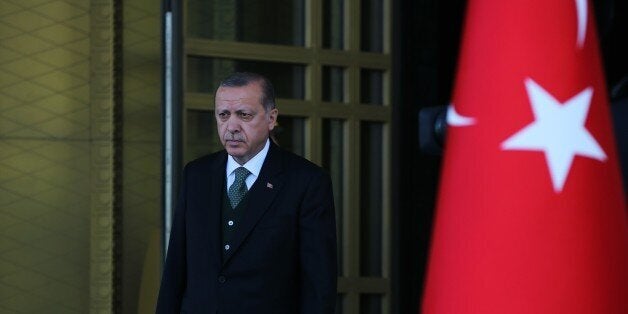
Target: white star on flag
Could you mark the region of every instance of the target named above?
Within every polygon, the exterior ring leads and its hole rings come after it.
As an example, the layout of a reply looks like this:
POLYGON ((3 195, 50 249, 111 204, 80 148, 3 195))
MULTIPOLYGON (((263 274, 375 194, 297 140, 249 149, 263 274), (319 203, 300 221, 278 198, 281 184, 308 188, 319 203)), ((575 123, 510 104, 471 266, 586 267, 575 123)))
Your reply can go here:
POLYGON ((591 158, 601 161, 605 161, 607 157, 597 141, 585 127, 585 123, 590 106, 593 91, 593 87, 587 87, 564 103, 560 103, 552 95, 530 78, 526 78, 525 85, 535 119, 534 121, 504 141, 500 147, 504 150, 519 150, 542 151, 545 155, 555 193, 560 193, 563 188, 575 155, 591 158))

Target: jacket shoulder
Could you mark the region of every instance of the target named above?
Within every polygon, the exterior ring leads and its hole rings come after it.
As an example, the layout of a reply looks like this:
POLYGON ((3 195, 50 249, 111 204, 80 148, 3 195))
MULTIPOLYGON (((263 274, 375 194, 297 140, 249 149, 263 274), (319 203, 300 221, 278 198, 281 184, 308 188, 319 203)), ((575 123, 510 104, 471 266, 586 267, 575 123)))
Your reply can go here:
POLYGON ((217 162, 219 162, 226 157, 226 153, 223 149, 219 151, 200 157, 189 162, 185 166, 185 170, 189 171, 195 169, 207 167, 212 165, 217 162))

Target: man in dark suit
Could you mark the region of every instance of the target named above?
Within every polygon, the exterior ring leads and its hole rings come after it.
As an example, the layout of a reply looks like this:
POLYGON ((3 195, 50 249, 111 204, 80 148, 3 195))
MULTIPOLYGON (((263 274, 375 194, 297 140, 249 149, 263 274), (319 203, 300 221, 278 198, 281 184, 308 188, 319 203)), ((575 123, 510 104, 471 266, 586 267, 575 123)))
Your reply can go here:
POLYGON ((225 79, 215 92, 215 113, 219 134, 225 150, 192 161, 185 167, 178 204, 174 217, 156 310, 157 313, 220 313, 224 314, 293 313, 333 313, 335 309, 336 287, 336 229, 331 180, 321 168, 296 155, 281 149, 269 140, 270 131, 274 128, 278 113, 275 107, 273 86, 261 75, 250 73, 236 73, 225 79))

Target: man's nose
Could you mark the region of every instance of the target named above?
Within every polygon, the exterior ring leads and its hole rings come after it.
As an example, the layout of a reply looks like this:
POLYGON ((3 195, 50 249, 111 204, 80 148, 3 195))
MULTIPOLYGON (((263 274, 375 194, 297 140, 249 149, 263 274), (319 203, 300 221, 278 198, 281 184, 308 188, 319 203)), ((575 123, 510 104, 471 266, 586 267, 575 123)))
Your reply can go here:
POLYGON ((235 133, 240 131, 240 126, 238 122, 234 117, 230 117, 226 122, 227 131, 231 133, 235 133))

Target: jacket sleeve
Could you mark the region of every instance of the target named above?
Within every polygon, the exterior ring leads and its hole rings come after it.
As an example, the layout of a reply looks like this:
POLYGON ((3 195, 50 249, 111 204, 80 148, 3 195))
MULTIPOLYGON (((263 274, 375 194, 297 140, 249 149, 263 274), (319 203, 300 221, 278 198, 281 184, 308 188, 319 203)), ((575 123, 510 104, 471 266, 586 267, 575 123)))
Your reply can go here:
POLYGON ((186 249, 186 218, 187 168, 183 172, 182 180, 171 229, 167 254, 166 261, 164 265, 159 293, 156 308, 156 313, 163 314, 180 313, 181 304, 186 285, 187 270, 186 249))
POLYGON ((310 182, 300 209, 299 226, 301 273, 301 301, 300 308, 302 314, 334 314, 337 288, 336 228, 334 202, 330 176, 321 170, 310 182))

